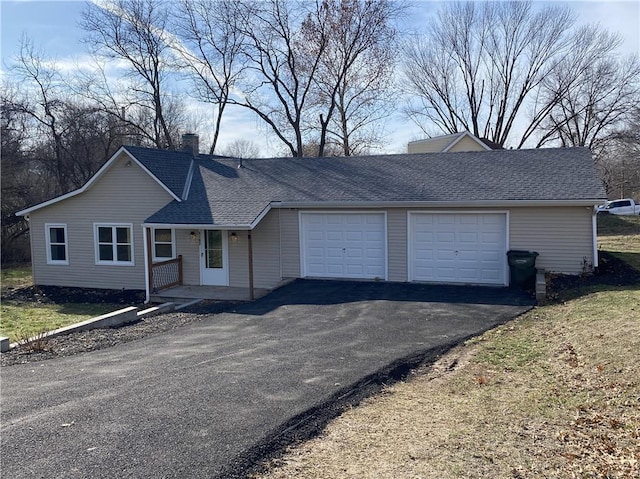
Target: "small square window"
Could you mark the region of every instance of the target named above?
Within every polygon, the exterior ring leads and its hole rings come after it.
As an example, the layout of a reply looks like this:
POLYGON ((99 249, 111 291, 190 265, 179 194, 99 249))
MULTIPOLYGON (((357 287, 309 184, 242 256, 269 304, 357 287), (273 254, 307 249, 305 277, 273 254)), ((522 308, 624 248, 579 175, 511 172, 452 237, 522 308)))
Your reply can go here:
POLYGON ((47 262, 48 264, 61 265, 68 265, 68 255, 67 232, 67 228, 65 224, 46 224, 45 227, 46 232, 47 262))
POLYGON ((112 228, 110 227, 100 227, 98 228, 99 234, 99 242, 102 243, 111 243, 112 241, 112 228))
POLYGON ((157 228, 153 230, 153 252, 154 260, 161 261, 175 258, 174 234, 172 229, 157 228))

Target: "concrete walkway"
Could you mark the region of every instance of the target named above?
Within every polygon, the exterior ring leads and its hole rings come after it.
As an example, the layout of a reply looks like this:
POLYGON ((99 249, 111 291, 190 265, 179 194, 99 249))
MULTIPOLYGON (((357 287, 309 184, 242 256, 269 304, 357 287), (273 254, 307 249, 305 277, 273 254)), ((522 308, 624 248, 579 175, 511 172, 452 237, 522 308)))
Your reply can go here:
POLYGON ((2 477, 110 478, 201 478, 242 476, 253 462, 285 444, 293 433, 307 434, 327 420, 338 397, 341 402, 365 393, 372 383, 403 367, 400 358, 427 359, 449 345, 505 321, 530 308, 530 301, 514 291, 494 288, 465 288, 375 283, 300 281, 285 287, 255 302, 238 306, 234 312, 202 316, 202 321, 161 334, 91 353, 37 363, 2 368, 1 421, 2 477), (313 412, 314 421, 304 421, 313 412))

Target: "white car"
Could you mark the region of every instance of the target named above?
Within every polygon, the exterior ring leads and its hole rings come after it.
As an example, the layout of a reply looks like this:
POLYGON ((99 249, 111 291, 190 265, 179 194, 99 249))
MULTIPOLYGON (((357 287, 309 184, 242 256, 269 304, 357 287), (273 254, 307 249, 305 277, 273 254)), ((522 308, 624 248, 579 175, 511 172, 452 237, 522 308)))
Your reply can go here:
POLYGON ((626 215, 640 215, 640 205, 636 204, 634 200, 630 198, 621 199, 607 202, 603 206, 598 207, 597 212, 603 214, 626 215))

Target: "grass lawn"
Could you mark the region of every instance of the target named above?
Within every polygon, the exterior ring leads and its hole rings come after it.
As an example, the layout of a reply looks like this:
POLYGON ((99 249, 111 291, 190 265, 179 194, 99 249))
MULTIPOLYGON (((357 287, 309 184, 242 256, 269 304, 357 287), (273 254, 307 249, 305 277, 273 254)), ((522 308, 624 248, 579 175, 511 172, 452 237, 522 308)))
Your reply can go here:
MULTIPOLYGON (((603 286, 594 292, 592 287, 564 303, 541 306, 518 318, 462 345, 445 355, 432 367, 417 371, 408 380, 389 387, 382 393, 345 412, 330 424, 319 437, 290 449, 265 474, 256 477, 273 479, 312 478, 535 478, 640 477, 640 285, 621 287, 603 286)), ((640 252, 640 220, 612 218, 600 222, 602 250, 611 248, 625 258, 637 259, 640 252)))
POLYGON ((122 308, 122 305, 115 305, 100 303, 96 304, 88 303, 46 304, 14 303, 10 301, 3 301, 0 307, 0 335, 9 337, 12 342, 31 337, 45 331, 49 331, 72 324, 122 308))
POLYGON ((31 286, 33 283, 31 264, 21 264, 7 267, 3 267, 0 273, 1 290, 4 295, 8 288, 12 288, 16 289, 31 286))
POLYGON ((599 249, 610 252, 629 264, 636 269, 640 271, 640 241, 635 240, 640 234, 640 216, 628 216, 600 215, 597 217, 598 225, 598 245, 599 249))
MULTIPOLYGON (((122 305, 117 305, 102 303, 73 303, 57 304, 7 300, 3 300, 0 306, 0 335, 9 337, 12 342, 34 336, 44 331, 48 331, 72 324, 112 311, 122 308, 122 305)), ((27 287, 32 285, 31 265, 20 265, 13 267, 3 268, 1 274, 3 295, 11 288, 16 289, 27 287)))

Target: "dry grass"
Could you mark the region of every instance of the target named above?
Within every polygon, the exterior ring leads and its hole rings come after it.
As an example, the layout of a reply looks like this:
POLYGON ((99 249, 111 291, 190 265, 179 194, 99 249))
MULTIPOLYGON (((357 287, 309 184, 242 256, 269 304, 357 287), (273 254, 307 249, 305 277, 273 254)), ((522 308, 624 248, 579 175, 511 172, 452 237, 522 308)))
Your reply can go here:
POLYGON ((19 264, 17 265, 3 266, 0 272, 0 285, 2 294, 6 293, 8 289, 17 289, 27 287, 33 284, 31 264, 19 264))
POLYGON ((538 308, 505 326, 491 331, 444 356, 433 368, 416 372, 411 380, 397 384, 332 422, 320 437, 290 450, 264 478, 392 478, 637 477, 640 472, 640 369, 640 288, 629 290, 614 290, 596 293, 564 304, 538 308))
MULTIPOLYGON (((263 479, 322 478, 540 478, 640 478, 640 285, 633 287, 609 287, 564 303, 539 307, 506 325, 488 332, 443 356, 433 367, 416 371, 407 382, 398 383, 334 420, 318 438, 289 449, 282 458, 274 461, 263 479)), ((619 244, 622 252, 640 250, 640 234, 631 234, 619 244)))
POLYGON ((630 216, 620 217, 612 215, 598 216, 598 248, 609 252, 626 262, 636 269, 640 271, 640 241, 636 240, 640 233, 640 216, 630 216))

